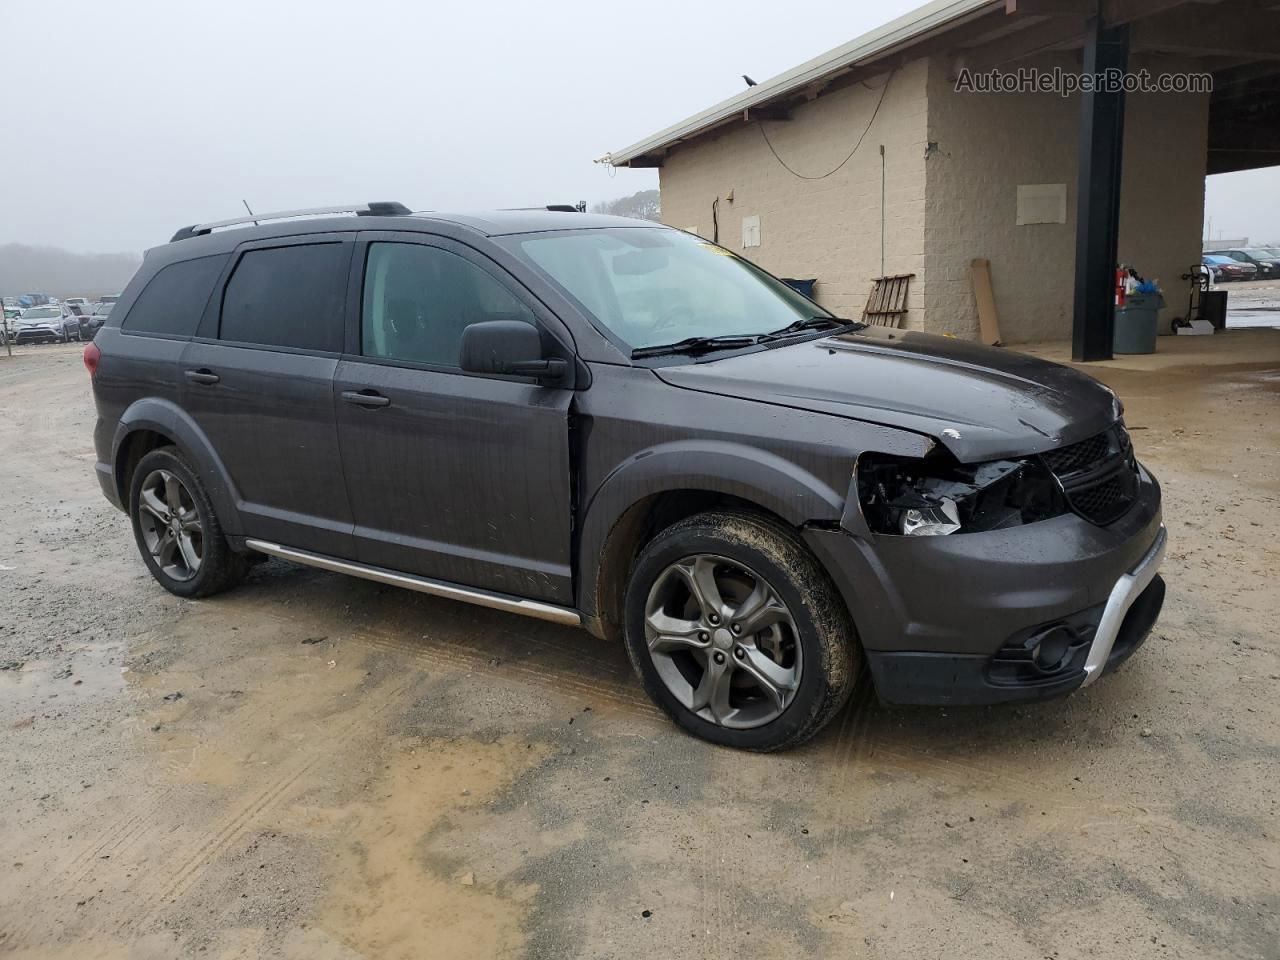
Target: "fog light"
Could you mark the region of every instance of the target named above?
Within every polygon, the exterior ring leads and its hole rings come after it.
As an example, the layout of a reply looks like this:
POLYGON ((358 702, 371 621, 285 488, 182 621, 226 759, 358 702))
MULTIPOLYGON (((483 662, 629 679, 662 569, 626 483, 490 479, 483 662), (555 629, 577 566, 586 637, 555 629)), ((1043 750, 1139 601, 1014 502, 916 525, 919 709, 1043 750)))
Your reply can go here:
POLYGON ((1033 657, 1037 667, 1044 672, 1053 672, 1060 668, 1069 653, 1073 637, 1070 631, 1062 627, 1056 627, 1042 636, 1033 653, 1033 657))
POLYGON ((936 536, 947 535, 959 530, 961 526, 957 506, 953 499, 943 498, 938 505, 908 509, 902 514, 901 531, 904 535, 921 536, 936 536))

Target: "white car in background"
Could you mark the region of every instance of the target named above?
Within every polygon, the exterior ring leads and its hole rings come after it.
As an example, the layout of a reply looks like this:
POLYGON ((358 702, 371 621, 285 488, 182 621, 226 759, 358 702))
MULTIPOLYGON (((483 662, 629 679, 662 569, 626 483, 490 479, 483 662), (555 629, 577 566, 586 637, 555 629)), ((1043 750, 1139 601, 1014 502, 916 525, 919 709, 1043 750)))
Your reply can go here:
POLYGON ((73 339, 78 341, 82 339, 79 317, 63 305, 49 305, 27 308, 15 321, 15 343, 57 342, 66 343, 73 339))

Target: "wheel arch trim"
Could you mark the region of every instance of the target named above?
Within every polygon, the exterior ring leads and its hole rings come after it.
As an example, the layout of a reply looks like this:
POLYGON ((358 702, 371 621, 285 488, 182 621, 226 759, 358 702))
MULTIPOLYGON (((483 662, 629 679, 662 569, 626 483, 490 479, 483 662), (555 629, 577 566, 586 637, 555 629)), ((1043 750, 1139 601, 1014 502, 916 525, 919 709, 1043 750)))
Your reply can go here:
POLYGON ((638 503, 663 493, 700 492, 729 496, 758 506, 797 528, 814 521, 840 521, 847 490, 837 490, 801 466, 775 454, 742 444, 722 441, 684 440, 659 445, 636 452, 613 469, 592 495, 584 509, 577 553, 578 573, 578 607, 588 619, 598 616, 599 573, 607 544, 618 522, 638 503))
POLYGON ((140 431, 149 430, 171 439, 191 463, 216 511, 219 523, 225 534, 233 536, 244 535, 237 506, 239 497, 230 476, 207 436, 190 416, 172 401, 152 397, 138 400, 124 411, 117 426, 112 444, 112 462, 116 486, 127 511, 129 490, 124 489, 124 478, 121 474, 122 457, 129 439, 140 431))

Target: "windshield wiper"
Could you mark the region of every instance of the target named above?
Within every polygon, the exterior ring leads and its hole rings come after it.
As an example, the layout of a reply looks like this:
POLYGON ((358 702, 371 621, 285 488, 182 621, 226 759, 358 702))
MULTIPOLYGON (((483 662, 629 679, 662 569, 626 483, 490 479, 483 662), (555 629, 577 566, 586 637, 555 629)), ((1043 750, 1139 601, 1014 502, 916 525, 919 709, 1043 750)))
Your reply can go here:
POLYGON ((650 346, 634 349, 630 355, 634 359, 680 353, 696 353, 750 346, 760 342, 762 337, 758 335, 727 335, 715 337, 690 337, 673 343, 650 346))
POLYGON ((764 339, 771 340, 809 331, 854 325, 856 321, 830 316, 813 316, 813 317, 797 320, 785 327, 765 335, 764 339))

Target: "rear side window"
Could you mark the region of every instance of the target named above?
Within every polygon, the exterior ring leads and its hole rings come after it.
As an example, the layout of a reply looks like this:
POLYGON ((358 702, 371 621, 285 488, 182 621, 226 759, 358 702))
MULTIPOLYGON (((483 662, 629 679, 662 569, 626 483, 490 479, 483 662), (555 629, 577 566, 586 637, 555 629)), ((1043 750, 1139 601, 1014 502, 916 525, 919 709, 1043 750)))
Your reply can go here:
POLYGON ((344 308, 349 248, 341 243, 299 245, 250 250, 241 257, 226 287, 221 310, 220 338, 229 341, 340 353, 343 347, 344 308))
POLYGON ((151 333, 185 338, 193 336, 217 280, 227 260, 227 254, 174 263, 162 268, 150 281, 136 300, 123 321, 122 329, 133 332, 151 333))

